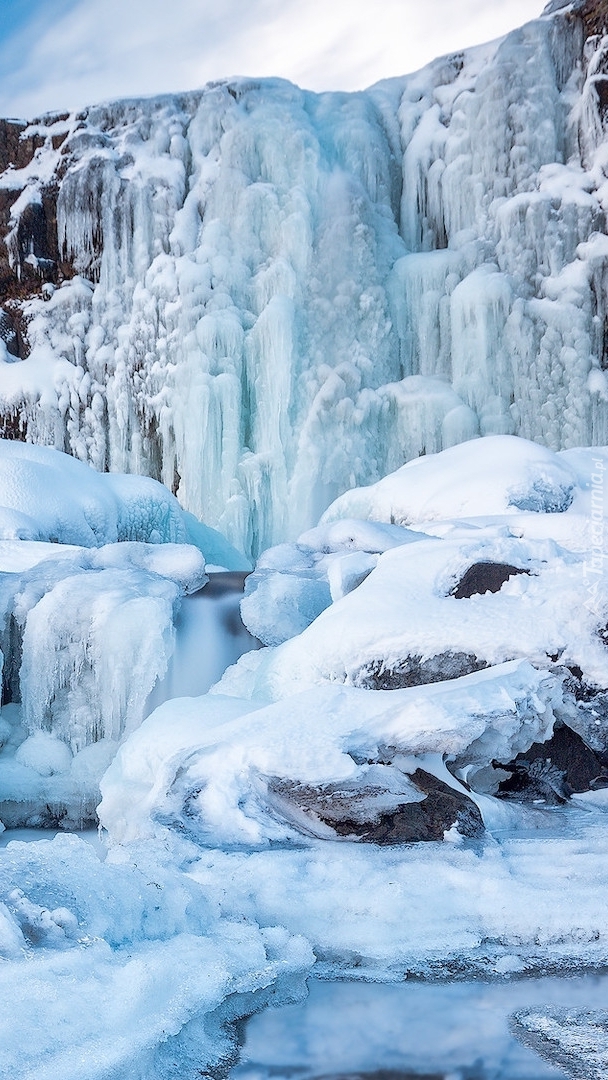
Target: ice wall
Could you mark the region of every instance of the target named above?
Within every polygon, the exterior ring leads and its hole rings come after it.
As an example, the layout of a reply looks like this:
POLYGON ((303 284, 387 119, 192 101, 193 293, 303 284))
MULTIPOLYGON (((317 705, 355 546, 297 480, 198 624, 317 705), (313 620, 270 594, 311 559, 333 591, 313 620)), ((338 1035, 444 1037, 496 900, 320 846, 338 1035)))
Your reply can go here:
POLYGON ((354 94, 311 94, 279 80, 236 80, 207 85, 200 93, 104 105, 62 118, 50 114, 21 131, 36 149, 30 162, 0 173, 0 201, 10 203, 5 244, 20 292, 11 309, 28 339, 20 363, 0 345, 1 413, 6 432, 67 450, 101 470, 143 472, 163 480, 186 507, 250 554, 297 535, 349 486, 371 483, 409 459, 482 434, 517 433, 556 448, 608 442, 607 265, 604 89, 608 39, 590 33, 582 10, 566 8, 528 24, 501 41, 436 61, 418 73, 354 94), (49 198, 55 207, 54 248, 43 242, 52 222, 49 198))

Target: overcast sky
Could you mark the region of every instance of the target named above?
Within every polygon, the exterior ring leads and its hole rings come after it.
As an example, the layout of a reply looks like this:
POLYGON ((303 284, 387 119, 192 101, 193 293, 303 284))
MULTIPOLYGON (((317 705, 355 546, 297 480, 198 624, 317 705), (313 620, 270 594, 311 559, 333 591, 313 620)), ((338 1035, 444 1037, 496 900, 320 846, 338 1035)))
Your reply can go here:
POLYGON ((30 118, 43 111, 78 107, 110 98, 198 88, 210 80, 235 75, 285 77, 309 89, 361 89, 380 79, 411 72, 439 55, 494 38, 540 14, 547 0, 0 0, 0 115, 30 118))

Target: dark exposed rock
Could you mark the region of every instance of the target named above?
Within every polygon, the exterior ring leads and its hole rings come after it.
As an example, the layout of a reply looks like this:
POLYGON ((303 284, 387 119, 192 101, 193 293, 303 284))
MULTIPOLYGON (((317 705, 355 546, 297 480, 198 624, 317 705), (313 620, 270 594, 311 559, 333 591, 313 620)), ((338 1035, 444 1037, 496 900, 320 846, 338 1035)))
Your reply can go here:
POLYGON ((605 693, 606 689, 590 683, 585 678, 584 673, 579 665, 572 664, 566 665, 567 675, 564 682, 564 688, 573 695, 574 699, 578 702, 593 702, 601 693, 605 693))
POLYGON ((530 573, 529 571, 509 564, 481 561, 469 567, 451 593, 456 599, 469 598, 474 595, 498 592, 504 583, 513 576, 530 573))
POLYGON ((586 37, 598 35, 604 35, 608 29, 608 7, 605 0, 579 0, 579 3, 574 6, 574 10, 579 17, 582 18, 586 37))
POLYGON ((0 338, 4 343, 9 354, 17 359, 20 355, 20 350, 19 337, 15 323, 11 315, 7 310, 0 308, 0 338))
POLYGON ((18 409, 0 414, 0 438, 9 440, 26 442, 26 422, 18 409))
POLYGON ((382 659, 372 661, 360 670, 353 678, 353 684, 366 689, 389 690, 405 688, 455 679, 488 667, 487 663, 472 654, 460 652, 446 652, 424 660, 419 656, 408 656, 393 667, 387 667, 382 659))
POLYGON ((575 697, 574 710, 569 714, 568 719, 569 726, 579 733, 588 746, 595 752, 603 765, 608 765, 608 691, 596 689, 594 693, 589 692, 582 697, 575 697))
MULTIPOLYGON (((38 196, 24 207, 16 224, 11 213, 24 188, 18 172, 31 163, 38 149, 46 143, 45 133, 36 132, 25 136, 26 125, 18 121, 0 120, 0 171, 13 170, 15 186, 0 190, 0 304, 10 300, 21 300, 40 293, 40 285, 45 282, 57 283, 75 273, 70 265, 61 261, 57 238, 57 200, 59 172, 55 181, 38 186, 38 196)), ((65 139, 63 135, 52 136, 53 146, 65 139)))
POLYGON ((23 136, 28 125, 24 121, 0 119, 0 172, 12 165, 17 170, 23 169, 31 162, 37 149, 44 145, 44 139, 38 134, 23 136))
POLYGON ((390 845, 413 842, 443 840, 445 832, 454 827, 465 837, 479 836, 483 831, 483 822, 478 808, 466 794, 449 786, 434 776, 419 768, 407 780, 412 782, 419 796, 415 800, 398 802, 390 809, 374 810, 374 797, 383 793, 365 788, 346 790, 344 785, 324 785, 317 787, 293 784, 284 780, 270 781, 269 790, 280 798, 283 808, 292 806, 311 822, 313 832, 315 821, 323 823, 341 837, 382 845, 390 845))
POLYGON ((0 797, 0 817, 7 828, 28 828, 72 831, 95 827, 99 824, 95 806, 99 799, 99 794, 83 797, 77 810, 63 803, 60 798, 45 803, 41 785, 41 794, 26 800, 7 799, 0 797))
POLYGON ((499 796, 515 798, 521 801, 543 801, 550 805, 565 803, 572 793, 580 793, 608 783, 608 772, 600 756, 586 744, 582 737, 565 724, 558 723, 550 740, 544 743, 534 743, 525 753, 521 753, 509 764, 493 762, 494 766, 512 774, 500 783, 498 791, 499 796))
POLYGON ((247 571, 225 571, 223 572, 211 574, 207 583, 204 587, 205 596, 209 598, 216 598, 236 592, 240 594, 243 590, 245 581, 251 572, 247 571))

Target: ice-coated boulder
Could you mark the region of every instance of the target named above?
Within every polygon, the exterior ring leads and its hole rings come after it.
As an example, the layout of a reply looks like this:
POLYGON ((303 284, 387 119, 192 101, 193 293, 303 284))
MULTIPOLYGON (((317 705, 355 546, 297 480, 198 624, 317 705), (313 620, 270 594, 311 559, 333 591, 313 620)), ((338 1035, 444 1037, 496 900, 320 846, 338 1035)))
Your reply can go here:
POLYGON ((258 559, 253 573, 247 577, 241 608, 243 620, 251 633, 266 645, 275 646, 302 632, 329 605, 359 586, 376 566, 379 553, 422 539, 424 535, 393 525, 352 519, 319 526, 302 534, 294 544, 283 544, 269 549, 258 559))

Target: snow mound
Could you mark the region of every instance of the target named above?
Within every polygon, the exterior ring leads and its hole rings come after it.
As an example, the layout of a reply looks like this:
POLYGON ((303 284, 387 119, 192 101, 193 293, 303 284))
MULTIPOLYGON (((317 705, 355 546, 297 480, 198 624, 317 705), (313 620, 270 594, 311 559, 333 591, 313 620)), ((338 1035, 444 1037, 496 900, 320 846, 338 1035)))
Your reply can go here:
POLYGON ((117 542, 136 541, 151 544, 195 544, 208 556, 208 561, 233 569, 248 569, 247 561, 219 534, 182 511, 177 500, 162 484, 145 476, 100 473, 72 457, 50 447, 0 440, 0 538, 42 541, 86 547, 99 547, 117 542))
POLYGON ((327 509, 321 520, 325 524, 352 517, 408 525, 447 519, 510 514, 525 511, 543 514, 565 512, 571 508, 581 478, 567 454, 556 454, 545 447, 516 437, 504 435, 466 442, 437 454, 418 458, 371 486, 346 492, 327 509))
POLYGON ((279 700, 325 680, 381 690, 452 678, 523 656, 542 667, 553 661, 580 668, 589 682, 600 688, 606 686, 608 667, 606 646, 600 635, 608 619, 608 588, 604 578, 593 575, 583 556, 564 550, 551 541, 533 541, 510 536, 506 527, 501 537, 492 528, 488 537, 481 528, 462 538, 428 539, 391 549, 380 556, 374 569, 355 590, 327 608, 300 634, 276 648, 260 654, 249 692, 279 700), (483 570, 506 567, 508 575, 497 591, 491 591, 483 570), (467 598, 460 598, 458 584, 466 581, 477 568, 482 584, 467 598))

